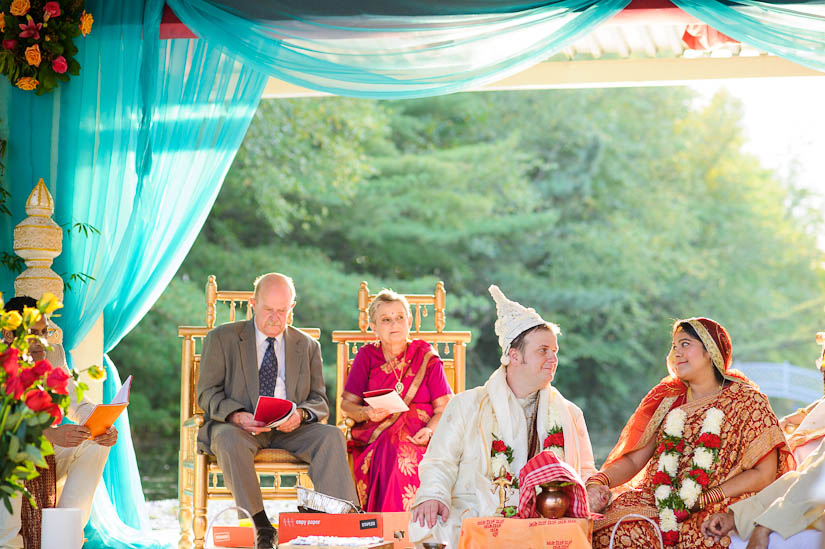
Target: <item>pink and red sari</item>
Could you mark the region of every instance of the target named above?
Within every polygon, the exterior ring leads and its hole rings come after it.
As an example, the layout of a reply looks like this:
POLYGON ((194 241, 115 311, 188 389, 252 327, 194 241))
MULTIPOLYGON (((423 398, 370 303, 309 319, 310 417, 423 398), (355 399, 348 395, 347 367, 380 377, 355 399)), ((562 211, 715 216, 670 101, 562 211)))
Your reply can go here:
POLYGON ((407 511, 413 503, 419 486, 418 467, 427 447, 414 444, 408 440, 429 422, 433 415, 432 400, 452 393, 444 372, 442 362, 430 344, 421 340, 413 340, 408 346, 404 356, 395 357, 404 363, 394 370, 386 361, 380 343, 364 345, 356 355, 345 385, 345 391, 362 398, 366 391, 395 387, 400 375, 403 386, 401 397, 410 408, 407 412, 392 414, 379 423, 367 421, 356 424, 352 430, 355 483, 362 507, 367 511, 407 511))

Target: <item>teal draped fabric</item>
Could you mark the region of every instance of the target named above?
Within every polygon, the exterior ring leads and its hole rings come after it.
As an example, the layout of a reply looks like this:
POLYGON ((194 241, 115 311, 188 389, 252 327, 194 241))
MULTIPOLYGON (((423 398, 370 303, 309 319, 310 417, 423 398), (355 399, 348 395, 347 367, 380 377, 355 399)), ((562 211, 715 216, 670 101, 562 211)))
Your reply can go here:
MULTIPOLYGON (((87 236, 75 231, 65 235, 62 254, 55 259, 54 270, 60 274, 87 273, 95 279, 84 284, 75 281, 66 293, 59 323, 64 332, 64 347, 70 351, 84 338, 100 315, 104 316, 104 351, 110 350, 138 322, 168 284, 198 234, 257 107, 267 77, 240 65, 212 44, 198 40, 157 40, 163 0, 127 1, 87 0, 86 9, 96 17, 92 34, 77 41, 82 72, 53 93, 39 97, 0 83, 0 119, 7 123, 6 184, 12 194, 9 206, 14 216, 0 216, 2 248, 11 251, 11 228, 22 219, 25 199, 38 179, 43 176, 56 202, 56 223, 88 222, 101 232, 87 236)), ((86 533, 89 548, 160 547, 148 534, 141 487, 126 413, 118 420, 119 440, 111 451, 86 533)), ((120 386, 120 375, 106 356, 108 373, 104 386, 104 401, 111 399, 120 386)), ((144 390, 159 380, 135 379, 134 385, 144 390)), ((3 279, 3 291, 11 292, 11 279, 3 279)))
POLYGON ((719 31, 741 42, 814 69, 825 72, 825 2, 737 0, 714 1, 696 0, 672 0, 676 6, 719 31))
POLYGON ((320 9, 312 3, 292 1, 168 0, 168 4, 183 23, 197 35, 211 43, 223 45, 250 66, 273 77, 307 88, 345 96, 392 99, 428 96, 462 91, 494 81, 532 66, 593 29, 625 7, 630 0, 563 0, 543 2, 448 2, 441 6, 436 2, 369 2, 370 14, 358 13, 358 2, 338 2, 331 15, 319 15, 320 9))

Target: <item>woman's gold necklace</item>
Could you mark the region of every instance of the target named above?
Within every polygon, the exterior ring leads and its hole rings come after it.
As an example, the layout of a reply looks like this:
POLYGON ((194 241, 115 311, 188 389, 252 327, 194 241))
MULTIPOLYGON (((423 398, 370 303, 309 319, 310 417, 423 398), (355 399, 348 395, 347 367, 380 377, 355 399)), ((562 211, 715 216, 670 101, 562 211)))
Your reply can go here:
POLYGON ((690 385, 688 385, 686 402, 690 402, 699 398, 704 398, 713 394, 717 394, 717 399, 719 394, 724 386, 724 382, 712 392, 702 396, 703 397, 694 397, 692 393, 690 385))
MULTIPOLYGON (((404 373, 403 368, 400 376, 397 370, 399 361, 395 358, 391 358, 393 359, 389 361, 392 367, 392 371, 397 380, 394 389, 399 395, 402 393, 404 386, 402 381, 403 373, 404 373)), ((401 361, 402 367, 406 364, 406 357, 407 347, 405 346, 402 359, 401 361)))

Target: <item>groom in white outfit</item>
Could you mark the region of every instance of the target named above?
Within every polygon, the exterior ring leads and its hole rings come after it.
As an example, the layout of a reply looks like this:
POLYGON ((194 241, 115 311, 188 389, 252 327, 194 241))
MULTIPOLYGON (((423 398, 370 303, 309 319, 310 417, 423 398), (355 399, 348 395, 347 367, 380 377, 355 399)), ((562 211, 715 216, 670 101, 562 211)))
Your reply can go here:
MULTIPOLYGON (((493 482, 503 472, 516 476, 529 459, 542 451, 552 451, 575 470, 585 480, 596 471, 586 425, 581 410, 562 396, 551 384, 556 371, 559 327, 542 319, 538 313, 506 298, 496 285, 489 289, 496 303, 498 319, 494 326, 502 349, 501 364, 484 385, 456 395, 448 404, 419 467, 420 484, 412 512, 409 537, 417 546, 426 541, 446 543, 449 548, 457 547, 462 521, 466 518, 495 515, 500 503, 499 490, 493 482), (545 447, 550 433, 560 428, 563 435, 563 446, 545 447), (513 452, 511 463, 501 453, 491 454, 494 441, 500 449, 502 442, 513 452)), ((518 507, 518 487, 505 487, 506 506, 518 507)))
MULTIPOLYGON (((72 423, 47 428, 43 434, 52 443, 55 453, 58 500, 57 507, 81 509, 83 525, 88 523, 95 491, 103 472, 110 448, 117 441, 117 430, 113 427, 98 437, 90 438, 90 432, 82 423, 94 407, 94 403, 84 398, 78 401, 73 383, 68 383, 70 402, 66 415, 72 423)), ((12 498, 12 515, 0 504, 0 549, 22 549, 24 545, 20 532, 22 496, 12 498)), ((54 345, 52 350, 47 353, 39 338, 46 338, 48 330, 46 318, 42 318, 30 328, 29 333, 40 337, 30 340, 29 354, 36 361, 47 358, 53 367, 60 367, 68 373, 64 351, 62 345, 54 345)), ((22 314, 24 307, 36 307, 36 300, 30 297, 16 297, 5 304, 5 311, 16 310, 22 314)), ((4 339, 9 344, 14 338, 14 332, 4 331, 4 339)))

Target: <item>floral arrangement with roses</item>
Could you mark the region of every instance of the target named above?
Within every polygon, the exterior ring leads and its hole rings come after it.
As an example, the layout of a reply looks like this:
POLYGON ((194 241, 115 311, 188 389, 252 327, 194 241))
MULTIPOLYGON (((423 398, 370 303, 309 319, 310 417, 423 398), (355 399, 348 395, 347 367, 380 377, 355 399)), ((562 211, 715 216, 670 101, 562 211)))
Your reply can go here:
MULTIPOLYGON (((46 467, 45 456, 54 453, 53 447, 43 435, 44 430, 61 421, 70 401, 68 386, 76 381, 60 367, 52 367, 47 360, 33 361, 28 352, 30 341, 37 336, 29 334, 29 328, 43 317, 47 318, 58 308, 63 307, 53 294, 47 293, 37 302, 37 308, 26 307, 22 315, 16 311, 5 311, 0 294, 0 329, 14 332, 14 340, 8 345, 0 338, 0 413, 0 455, 4 457, 0 462, 0 496, 7 510, 11 513, 11 498, 21 492, 34 506, 34 500, 24 486, 24 482, 38 476, 37 467, 46 467)), ((77 390, 79 399, 85 386, 77 384, 77 390)))
POLYGON ((0 0, 0 33, 3 42, 0 51, 0 72, 8 77, 12 84, 23 90, 32 91, 39 95, 51 91, 58 85, 58 81, 69 81, 69 75, 79 75, 80 65, 74 57, 78 51, 73 41, 79 35, 86 36, 91 31, 93 16, 84 10, 85 0, 46 1, 42 0, 0 0))

